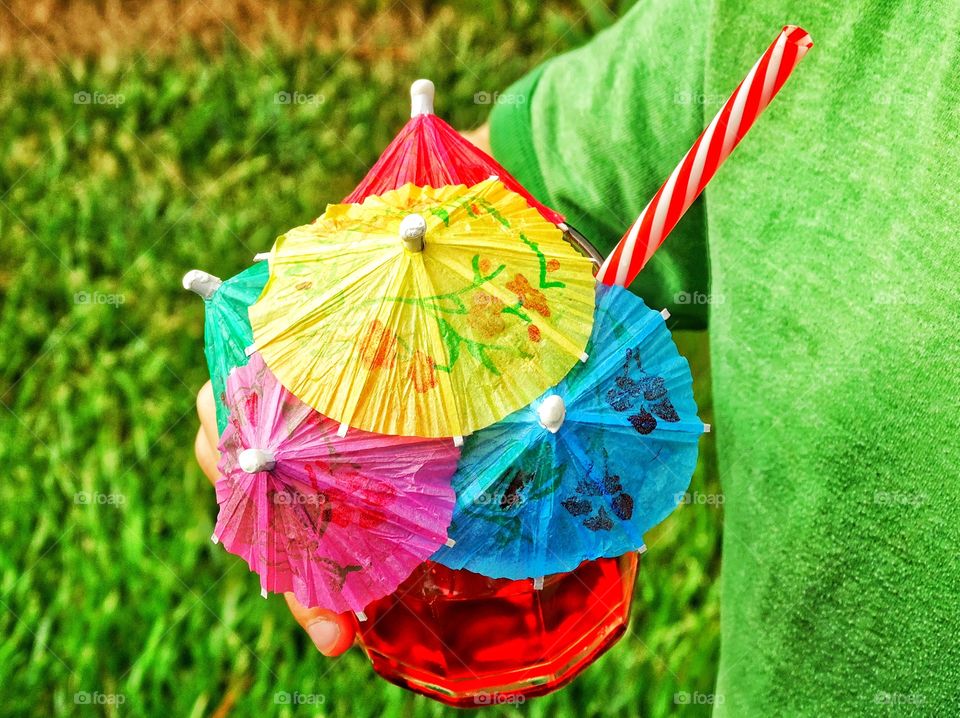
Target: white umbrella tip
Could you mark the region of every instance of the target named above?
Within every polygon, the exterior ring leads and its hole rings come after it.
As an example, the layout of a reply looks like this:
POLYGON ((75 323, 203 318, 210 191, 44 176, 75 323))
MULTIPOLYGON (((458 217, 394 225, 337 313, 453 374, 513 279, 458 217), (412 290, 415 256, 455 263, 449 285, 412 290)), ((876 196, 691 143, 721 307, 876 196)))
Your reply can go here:
POLYGON ((411 213, 403 218, 400 224, 399 231, 400 237, 405 247, 409 250, 415 252, 423 251, 424 246, 424 242, 427 226, 425 218, 421 215, 417 213, 411 213))
POLYGON ((221 285, 222 281, 217 277, 201 270, 195 269, 188 271, 183 277, 182 282, 183 288, 192 291, 205 299, 209 299, 212 295, 221 285))
POLYGON ((538 413, 540 425, 548 431, 552 433, 556 433, 562 425, 565 419, 566 410, 564 401, 559 395, 554 394, 545 398, 538 409, 538 413))
POLYGON ((275 467, 276 463, 275 459, 272 453, 259 449, 246 449, 239 454, 238 459, 238 463, 243 471, 251 474, 266 471, 270 471, 275 467))
POLYGON ((433 82, 428 79, 419 79, 412 83, 410 90, 411 102, 411 117, 415 117, 426 114, 434 114, 434 107, 435 87, 433 82))

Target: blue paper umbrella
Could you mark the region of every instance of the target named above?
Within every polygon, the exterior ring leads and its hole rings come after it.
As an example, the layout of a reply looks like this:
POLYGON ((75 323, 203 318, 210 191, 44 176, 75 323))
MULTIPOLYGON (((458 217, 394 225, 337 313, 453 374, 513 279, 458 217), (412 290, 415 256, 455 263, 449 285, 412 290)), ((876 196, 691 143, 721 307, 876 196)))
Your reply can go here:
POLYGON ((233 368, 247 365, 248 359, 244 350, 253 343, 253 336, 247 310, 258 298, 269 277, 268 261, 261 261, 233 277, 224 281, 199 270, 192 270, 185 275, 183 281, 184 287, 193 291, 203 297, 205 304, 205 353, 215 399, 218 430, 221 435, 228 424, 229 411, 224 402, 227 376, 233 368))
POLYGON ((440 549, 432 558, 451 568, 462 568, 493 577, 519 579, 572 570, 586 559, 617 556, 643 546, 643 534, 674 510, 689 484, 698 456, 698 438, 707 428, 698 417, 688 362, 680 356, 662 315, 646 307, 642 300, 622 288, 600 286, 588 362, 576 366, 561 383, 528 406, 468 438, 453 483, 458 498, 449 534, 457 543, 440 549))

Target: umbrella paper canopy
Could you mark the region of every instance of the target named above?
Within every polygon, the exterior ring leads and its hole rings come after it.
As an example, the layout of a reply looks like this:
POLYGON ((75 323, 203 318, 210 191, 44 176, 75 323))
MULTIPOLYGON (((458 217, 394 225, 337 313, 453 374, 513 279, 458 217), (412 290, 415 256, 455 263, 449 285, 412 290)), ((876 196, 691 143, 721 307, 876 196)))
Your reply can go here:
POLYGON ((450 441, 378 436, 356 431, 343 438, 336 435, 337 424, 319 415, 284 389, 255 353, 246 366, 235 369, 227 380, 227 405, 231 408, 230 420, 219 445, 221 456, 216 492, 220 508, 214 536, 260 575, 262 591, 292 591, 301 603, 337 611, 360 611, 371 601, 392 592, 418 565, 444 543, 454 501, 450 481, 459 453, 450 441))
POLYGON ((439 549, 433 560, 493 577, 519 579, 572 570, 584 560, 619 555, 643 546, 643 534, 667 516, 676 506, 687 487, 697 461, 698 439, 706 426, 698 419, 688 364, 677 351, 661 314, 646 308, 641 299, 619 287, 600 287, 589 362, 576 366, 564 380, 531 405, 467 439, 454 482, 458 500, 450 530, 456 546, 439 549))
POLYGON ((353 205, 331 205, 315 223, 293 229, 278 239, 269 257, 271 276, 259 300, 249 310, 257 349, 280 381, 300 399, 342 424, 377 433, 434 437, 461 436, 488 425, 526 404, 564 376, 583 355, 592 323, 595 296, 591 262, 564 241, 560 231, 494 177, 472 187, 425 188, 409 185, 353 205))
POLYGON ((233 277, 222 282, 217 278, 199 270, 192 270, 185 275, 183 281, 184 287, 198 293, 205 301, 205 353, 215 399, 218 429, 221 435, 227 424, 228 412, 224 404, 224 395, 227 377, 233 368, 245 365, 248 361, 244 350, 253 340, 247 309, 259 296, 269 276, 267 262, 259 262, 233 277))
POLYGON ((519 194, 547 220, 554 224, 563 224, 563 216, 535 200, 499 163, 465 139, 447 123, 433 114, 434 84, 428 80, 417 80, 411 87, 412 110, 410 120, 390 144, 356 189, 345 199, 344 203, 358 203, 372 195, 379 195, 408 183, 423 187, 441 187, 449 185, 474 185, 496 174, 507 188, 519 194))

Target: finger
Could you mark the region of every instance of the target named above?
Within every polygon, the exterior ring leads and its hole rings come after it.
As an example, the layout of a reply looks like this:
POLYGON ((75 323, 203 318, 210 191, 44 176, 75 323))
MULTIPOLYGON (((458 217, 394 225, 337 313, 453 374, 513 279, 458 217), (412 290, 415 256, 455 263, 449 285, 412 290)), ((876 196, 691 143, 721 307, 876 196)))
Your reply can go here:
POLYGON ((198 464, 208 479, 212 483, 216 483, 219 476, 218 466, 219 454, 216 449, 211 446, 207 438, 204 428, 200 426, 195 439, 195 453, 198 464))
POLYGON ((291 592, 284 593, 288 605, 297 623, 307 632, 319 652, 326 656, 332 657, 340 655, 350 648, 354 641, 356 630, 356 623, 351 613, 337 614, 323 608, 307 608, 300 603, 291 592))
POLYGON ((197 396, 197 413, 210 445, 214 449, 218 446, 219 440, 219 435, 216 418, 216 409, 213 390, 211 382, 207 381, 200 389, 197 396))
MULTIPOLYGON (((337 614, 325 609, 304 607, 293 594, 288 592, 285 596, 288 605, 296 621, 307 633, 319 651, 327 656, 337 656, 349 649, 355 639, 356 625, 351 614, 337 614)), ((195 450, 198 462, 210 481, 215 483, 219 475, 217 465, 219 458, 215 402, 211 383, 207 381, 197 395, 197 410, 201 423, 195 442, 195 450)))

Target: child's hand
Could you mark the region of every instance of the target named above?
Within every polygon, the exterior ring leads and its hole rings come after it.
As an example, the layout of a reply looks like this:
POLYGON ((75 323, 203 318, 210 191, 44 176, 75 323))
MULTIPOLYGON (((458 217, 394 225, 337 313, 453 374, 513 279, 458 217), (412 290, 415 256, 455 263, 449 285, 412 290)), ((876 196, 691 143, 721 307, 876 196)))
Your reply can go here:
MULTIPOLYGON (((327 656, 336 656, 346 651, 353 643, 355 636, 355 623, 351 613, 336 614, 325 609, 304 607, 289 591, 285 596, 288 605, 295 619, 308 634, 320 652, 327 656)), ((210 481, 215 483, 219 475, 217 464, 219 459, 217 430, 214 399, 211 385, 209 381, 200 390, 197 397, 197 409, 201 424, 195 442, 195 451, 198 463, 210 481)))

